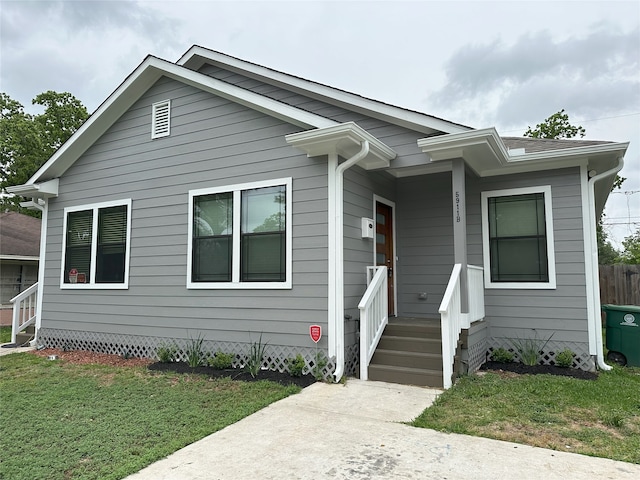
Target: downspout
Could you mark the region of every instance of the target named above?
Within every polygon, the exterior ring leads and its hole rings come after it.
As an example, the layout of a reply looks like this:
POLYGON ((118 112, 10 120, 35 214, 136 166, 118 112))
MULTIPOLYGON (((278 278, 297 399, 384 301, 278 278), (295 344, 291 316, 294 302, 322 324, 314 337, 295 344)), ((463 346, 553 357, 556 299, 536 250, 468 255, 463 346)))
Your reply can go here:
POLYGON ((592 327, 594 330, 596 338, 596 357, 598 365, 603 371, 607 371, 613 368, 604 362, 602 330, 599 312, 601 311, 598 260, 596 229, 595 206, 595 183, 606 177, 617 174, 624 167, 624 160, 621 155, 616 166, 591 178, 588 182, 589 208, 588 216, 590 223, 591 270, 592 284, 592 298, 594 310, 592 321, 592 327))
MULTIPOLYGON (((343 235, 343 198, 344 172, 364 158, 369 152, 370 146, 368 141, 364 140, 361 145, 361 150, 350 158, 334 167, 337 162, 337 156, 334 157, 334 163, 328 164, 334 173, 333 177, 335 188, 335 203, 333 207, 333 238, 329 237, 334 245, 335 255, 333 265, 334 291, 329 293, 334 296, 333 311, 329 310, 329 315, 333 317, 329 322, 334 324, 334 339, 336 362, 334 374, 336 383, 342 378, 344 371, 344 294, 343 235)), ((330 265, 329 276, 333 273, 330 265)))
POLYGON ((38 199, 34 198, 33 203, 36 208, 41 211, 42 217, 41 228, 40 247, 38 267, 38 289, 36 301, 36 314, 35 333, 34 338, 31 342, 31 346, 37 346, 37 342, 41 325, 43 298, 44 277, 46 249, 46 236, 48 221, 48 211, 49 201, 46 197, 44 200, 44 207, 39 204, 38 199))

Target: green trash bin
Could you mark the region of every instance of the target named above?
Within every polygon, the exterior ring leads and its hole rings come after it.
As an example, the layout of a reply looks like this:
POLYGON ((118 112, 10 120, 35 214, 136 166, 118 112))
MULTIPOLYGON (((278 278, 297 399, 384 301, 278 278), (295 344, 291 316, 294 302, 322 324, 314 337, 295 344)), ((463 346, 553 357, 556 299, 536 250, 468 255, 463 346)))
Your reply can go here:
POLYGON ((607 355, 607 360, 623 365, 640 366, 640 306, 618 305, 614 305, 604 304, 602 308, 606 315, 606 346, 609 351, 607 355))

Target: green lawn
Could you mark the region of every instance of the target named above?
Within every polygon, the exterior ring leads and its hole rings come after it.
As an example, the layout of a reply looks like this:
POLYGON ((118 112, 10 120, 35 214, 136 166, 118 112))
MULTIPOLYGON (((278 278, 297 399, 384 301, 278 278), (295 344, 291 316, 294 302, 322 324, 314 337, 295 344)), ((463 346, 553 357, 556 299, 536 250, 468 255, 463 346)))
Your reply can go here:
POLYGON ((0 356, 0 423, 2 427, 0 438, 0 479, 120 479, 139 470, 145 466, 278 400, 299 391, 299 387, 286 387, 270 382, 236 382, 228 379, 210 380, 203 376, 150 372, 141 367, 110 367, 98 365, 76 365, 44 359, 28 353, 0 356))
POLYGON ((635 463, 640 463, 640 368, 616 367, 610 372, 601 372, 597 380, 592 381, 547 375, 526 375, 507 377, 492 373, 464 377, 452 388, 443 393, 432 406, 413 422, 415 426, 445 431, 486 437, 635 463))
POLYGON ((0 344, 9 343, 11 340, 11 327, 9 326, 1 326, 0 329, 0 344))

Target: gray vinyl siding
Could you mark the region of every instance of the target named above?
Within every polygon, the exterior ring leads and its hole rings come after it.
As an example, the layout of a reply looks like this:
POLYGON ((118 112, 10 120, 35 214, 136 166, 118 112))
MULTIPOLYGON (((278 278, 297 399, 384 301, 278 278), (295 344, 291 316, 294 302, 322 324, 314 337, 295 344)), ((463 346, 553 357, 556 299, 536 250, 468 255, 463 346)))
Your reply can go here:
POLYGON ((60 179, 60 196, 50 201, 43 310, 43 328, 180 338, 202 334, 206 339, 224 342, 248 342, 263 334, 263 340, 273 345, 309 346, 308 327, 312 323, 327 325, 327 187, 326 158, 310 159, 286 143, 284 137, 300 128, 171 80, 161 79, 114 124, 60 179), (274 179, 292 176, 292 249, 293 269, 291 290, 186 290, 187 270, 188 192, 195 189, 274 179), (132 222, 129 285, 127 290, 71 290, 59 288, 63 237, 63 209, 67 207, 132 198, 132 222), (171 98, 171 136, 151 140, 151 103, 171 98))
POLYGON ((397 188, 397 253, 398 259, 396 271, 398 284, 397 292, 400 316, 425 317, 439 317, 438 309, 453 267, 453 232, 451 182, 451 174, 447 172, 438 174, 410 177, 398 179, 397 188), (419 299, 419 293, 426 293, 426 299, 419 299))
POLYGON ((366 267, 373 265, 374 239, 362 239, 361 218, 374 218, 373 204, 374 194, 395 203, 395 180, 387 174, 379 172, 367 172, 357 166, 345 171, 344 183, 345 189, 343 201, 344 213, 344 304, 345 315, 351 316, 351 320, 345 322, 346 346, 358 342, 355 334, 357 325, 354 320, 360 317, 358 305, 366 289, 366 267))
POLYGON ((482 265, 482 243, 480 193, 486 191, 535 186, 551 185, 552 195, 554 230, 554 241, 557 288, 552 290, 485 289, 486 319, 490 324, 490 337, 521 338, 534 335, 534 328, 539 337, 546 338, 554 332, 553 341, 588 342, 587 328, 586 289, 580 179, 578 167, 544 172, 477 179, 473 181, 467 180, 467 212, 470 264, 482 265))

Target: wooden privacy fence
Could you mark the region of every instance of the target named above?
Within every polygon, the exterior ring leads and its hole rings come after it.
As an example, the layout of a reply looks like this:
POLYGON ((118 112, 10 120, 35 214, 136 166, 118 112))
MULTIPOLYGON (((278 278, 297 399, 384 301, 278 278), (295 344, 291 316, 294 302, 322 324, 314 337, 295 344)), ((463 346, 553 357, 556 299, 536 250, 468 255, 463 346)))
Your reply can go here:
POLYGON ((640 265, 599 265, 600 299, 602 304, 628 305, 640 305, 640 265))

